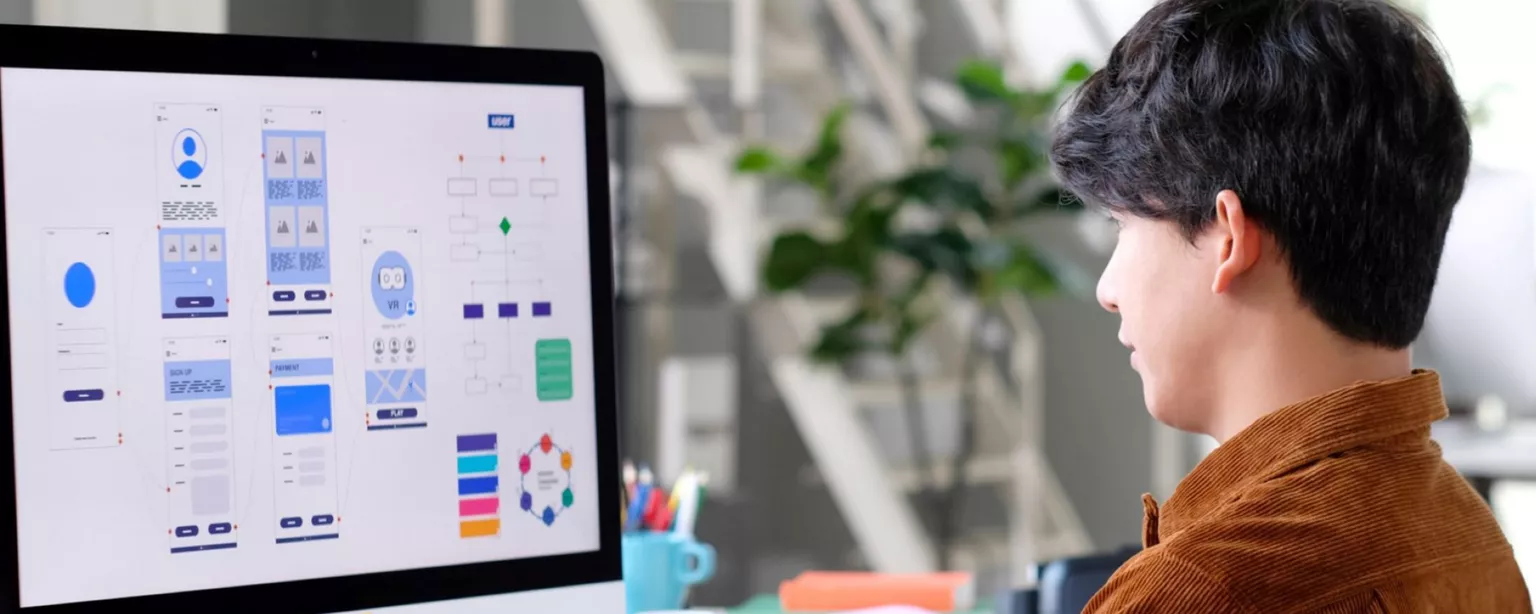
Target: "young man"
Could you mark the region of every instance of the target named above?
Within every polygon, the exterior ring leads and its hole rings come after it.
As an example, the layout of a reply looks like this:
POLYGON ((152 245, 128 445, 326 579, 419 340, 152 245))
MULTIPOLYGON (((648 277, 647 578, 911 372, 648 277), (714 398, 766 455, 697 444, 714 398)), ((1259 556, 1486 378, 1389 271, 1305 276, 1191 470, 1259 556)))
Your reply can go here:
POLYGON ((1384 0, 1168 0, 1157 5, 1116 45, 1106 66, 1082 85, 1052 147, 1053 163, 1066 188, 1109 211, 1120 226, 1119 243, 1098 287, 1099 302, 1122 317, 1119 338, 1130 350, 1149 411, 1158 421, 1223 442, 1182 483, 1162 507, 1145 496, 1144 549, 1116 573, 1085 610, 1093 613, 1336 612, 1530 613, 1532 603, 1509 546, 1486 505, 1443 459, 1428 434, 1446 410, 1436 374, 1412 370, 1409 349, 1425 318, 1447 229, 1469 168, 1470 140, 1462 103, 1424 25, 1384 0))

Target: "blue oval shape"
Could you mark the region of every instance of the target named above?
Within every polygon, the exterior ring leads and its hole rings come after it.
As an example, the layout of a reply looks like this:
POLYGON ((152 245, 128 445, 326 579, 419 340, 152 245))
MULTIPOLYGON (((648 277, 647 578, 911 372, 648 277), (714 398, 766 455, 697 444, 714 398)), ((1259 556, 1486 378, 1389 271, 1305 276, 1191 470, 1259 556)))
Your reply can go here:
POLYGON ((67 269, 64 279, 64 288, 66 296, 71 305, 77 308, 83 308, 89 305, 93 300, 96 287, 96 281, 93 272, 90 267, 82 262, 76 262, 67 269))

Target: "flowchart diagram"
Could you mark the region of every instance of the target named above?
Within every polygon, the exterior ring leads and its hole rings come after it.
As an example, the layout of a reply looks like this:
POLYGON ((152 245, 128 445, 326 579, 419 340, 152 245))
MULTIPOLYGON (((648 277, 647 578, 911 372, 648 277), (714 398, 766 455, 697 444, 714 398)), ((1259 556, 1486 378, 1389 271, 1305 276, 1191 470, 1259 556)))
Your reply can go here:
MULTIPOLYGON (((463 356, 471 369, 463 384, 466 395, 479 396, 494 390, 499 393, 523 393, 526 373, 516 356, 516 321, 524 318, 536 320, 555 317, 555 304, 548 298, 541 266, 551 200, 559 196, 559 182, 548 173, 549 158, 515 151, 509 155, 508 139, 517 122, 512 114, 487 115, 487 140, 497 143, 496 153, 457 154, 457 174, 446 179, 446 196, 459 207, 447 223, 453 240, 449 247, 450 261, 469 272, 467 287, 462 289, 462 317, 469 330, 469 341, 463 346, 463 356)), ((541 393, 536 398, 550 400, 541 393)))

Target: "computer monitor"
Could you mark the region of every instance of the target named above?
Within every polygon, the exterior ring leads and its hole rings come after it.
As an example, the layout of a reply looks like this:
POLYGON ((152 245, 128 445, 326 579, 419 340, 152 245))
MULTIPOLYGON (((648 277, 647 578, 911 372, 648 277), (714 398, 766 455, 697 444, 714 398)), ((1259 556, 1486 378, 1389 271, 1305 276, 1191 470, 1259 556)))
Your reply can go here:
POLYGON ((451 612, 621 612, 611 253, 602 65, 586 53, 115 31, 0 27, 0 160, 4 215, 4 388, 9 391, 10 420, 0 420, 6 463, 0 477, 0 544, 0 610, 85 611, 322 612, 431 603, 451 612))

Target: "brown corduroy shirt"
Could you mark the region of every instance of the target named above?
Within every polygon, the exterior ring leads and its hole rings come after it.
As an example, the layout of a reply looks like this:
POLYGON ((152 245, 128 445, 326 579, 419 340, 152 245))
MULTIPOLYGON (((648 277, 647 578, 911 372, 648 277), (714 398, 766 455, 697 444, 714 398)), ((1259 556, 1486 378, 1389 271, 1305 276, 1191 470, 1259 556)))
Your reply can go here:
POLYGON ((1262 418, 1220 446, 1181 482, 1161 510, 1150 495, 1144 496, 1143 550, 1122 566, 1084 610, 1090 613, 1350 613, 1531 614, 1531 599, 1509 546, 1487 505, 1441 457, 1439 446, 1430 440, 1430 424, 1447 416, 1437 374, 1419 370, 1410 376, 1388 381, 1359 383, 1289 406, 1262 418))

